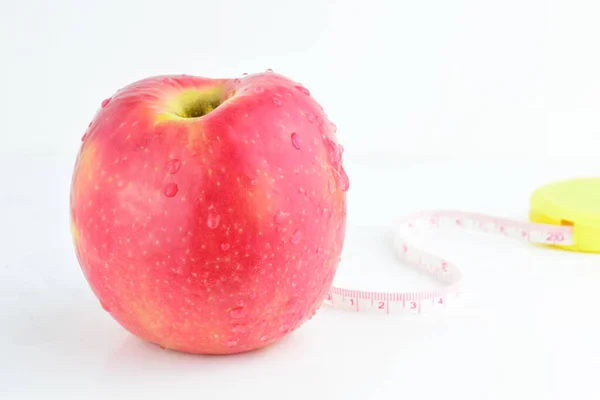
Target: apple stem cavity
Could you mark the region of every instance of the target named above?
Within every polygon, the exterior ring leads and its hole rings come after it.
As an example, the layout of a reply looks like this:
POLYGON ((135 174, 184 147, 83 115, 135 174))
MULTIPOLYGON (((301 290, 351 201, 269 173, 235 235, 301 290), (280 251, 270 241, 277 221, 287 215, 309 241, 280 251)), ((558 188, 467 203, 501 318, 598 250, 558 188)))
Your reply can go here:
POLYGON ((171 102, 170 106, 172 113, 181 118, 189 119, 202 117, 208 114, 217 108, 226 100, 224 87, 214 87, 212 88, 203 90, 195 89, 188 89, 178 94, 171 102))

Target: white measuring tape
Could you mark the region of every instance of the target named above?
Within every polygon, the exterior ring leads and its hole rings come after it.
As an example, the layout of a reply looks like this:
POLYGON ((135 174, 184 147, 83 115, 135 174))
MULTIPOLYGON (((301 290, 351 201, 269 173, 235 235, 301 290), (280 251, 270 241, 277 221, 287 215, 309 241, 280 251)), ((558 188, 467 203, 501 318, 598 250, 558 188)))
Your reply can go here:
POLYGON ((399 221, 396 229, 394 246, 398 257, 410 265, 428 273, 446 285, 438 290, 411 292, 381 292, 363 291, 332 286, 327 294, 323 304, 351 311, 384 314, 420 314, 444 309, 460 296, 462 274, 457 266, 446 260, 417 248, 408 242, 408 238, 415 233, 414 230, 449 227, 493 234, 529 243, 573 245, 573 226, 559 226, 517 221, 480 214, 457 211, 434 211, 413 214, 399 221))

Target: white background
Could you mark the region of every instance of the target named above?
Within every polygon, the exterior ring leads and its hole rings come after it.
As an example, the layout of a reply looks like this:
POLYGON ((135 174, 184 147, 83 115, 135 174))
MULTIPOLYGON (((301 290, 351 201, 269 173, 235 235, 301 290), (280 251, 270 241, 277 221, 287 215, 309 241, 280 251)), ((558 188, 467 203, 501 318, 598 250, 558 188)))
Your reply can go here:
POLYGON ((0 397, 8 399, 35 398, 204 398, 327 398, 331 399, 428 398, 494 399, 600 397, 594 379, 600 363, 597 288, 600 261, 593 255, 550 252, 492 238, 459 236, 438 242, 434 247, 463 265, 470 296, 462 308, 436 318, 372 318, 326 309, 286 340, 265 351, 231 357, 194 357, 157 350, 132 338, 103 313, 87 287, 75 260, 68 229, 68 195, 70 174, 80 138, 101 100, 131 81, 155 74, 180 73, 229 78, 271 68, 305 84, 337 125, 350 178, 348 243, 336 283, 371 289, 402 290, 410 287, 378 238, 394 218, 425 207, 459 208, 525 219, 530 191, 552 179, 599 173, 600 108, 600 4, 593 1, 357 1, 351 0, 255 1, 30 1, 4 0, 0 5, 0 168, 4 171, 0 197, 0 397))

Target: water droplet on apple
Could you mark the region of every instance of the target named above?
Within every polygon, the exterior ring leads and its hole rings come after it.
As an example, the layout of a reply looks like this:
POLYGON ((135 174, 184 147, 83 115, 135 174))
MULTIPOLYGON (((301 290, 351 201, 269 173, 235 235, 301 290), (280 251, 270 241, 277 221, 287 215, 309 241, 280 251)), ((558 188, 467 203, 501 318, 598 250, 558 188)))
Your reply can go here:
POLYGON ((284 334, 288 333, 291 329, 291 327, 289 325, 285 324, 279 328, 279 332, 283 334, 284 334))
POLYGON ((298 229, 293 232, 291 239, 291 243, 294 244, 294 245, 299 243, 302 237, 302 232, 298 229))
POLYGON ((331 164, 336 165, 340 162, 342 158, 342 154, 339 147, 337 145, 334 141, 330 139, 326 139, 326 145, 328 149, 328 153, 330 162, 331 164))
POLYGON ((252 186, 256 186, 258 182, 258 180, 256 179, 252 179, 250 182, 252 186))
POLYGON ((242 324, 234 324, 232 328, 232 332, 237 333, 245 333, 246 331, 246 325, 242 324))
POLYGON ((337 185, 336 184, 334 177, 330 175, 329 179, 328 180, 328 186, 330 194, 331 194, 335 193, 337 185))
POLYGON ((230 244, 228 243, 223 243, 222 245, 221 243, 221 248, 223 251, 227 251, 230 247, 230 244))
POLYGON ((268 341, 270 340, 270 336, 269 335, 265 335, 261 337, 260 340, 264 342, 268 341))
POLYGON ((306 113, 307 120, 311 123, 313 123, 315 120, 315 115, 312 113, 308 113, 307 115, 306 113))
POLYGON ((289 311, 292 312, 295 310, 298 304, 298 299, 295 297, 294 297, 288 301, 287 306, 286 306, 289 311))
POLYGON ((92 126, 91 125, 93 124, 93 121, 90 121, 88 125, 88 128, 92 126))
POLYGON ((231 318, 236 319, 240 319, 242 318, 246 315, 246 311, 244 306, 239 306, 230 310, 229 314, 231 318))
POLYGON ((88 133, 87 135, 87 131, 81 138, 82 143, 83 142, 86 140, 88 133))
POLYGON ((164 189, 163 193, 164 191, 165 196, 170 197, 170 198, 175 196, 176 195, 178 191, 178 187, 176 183, 171 182, 166 185, 165 185, 164 189))
POLYGON ((282 224, 290 215, 291 214, 283 212, 279 212, 275 215, 274 219, 277 224, 282 224))
POLYGON ((337 125, 335 123, 331 123, 332 132, 335 134, 337 131, 337 125))
POLYGON ((181 161, 177 159, 171 159, 167 164, 167 171, 169 174, 173 174, 177 173, 181 165, 181 161))
POLYGON ((273 69, 269 68, 265 71, 268 73, 272 73, 273 71, 273 69))
POLYGON ((239 78, 235 78, 233 81, 233 83, 238 84, 241 82, 239 78))
POLYGON ((318 247, 316 251, 317 255, 320 257, 322 257, 324 253, 324 249, 322 247, 318 247))
POLYGON ((110 309, 107 304, 101 301, 100 302, 101 307, 105 310, 103 311, 105 311, 109 313, 110 313, 110 309))
POLYGON ((237 346, 238 342, 235 340, 228 340, 226 344, 228 348, 233 348, 237 346))
POLYGON ((254 88, 254 92, 258 94, 263 93, 264 91, 264 87, 260 86, 258 86, 254 88))
POLYGON ((282 105, 282 101, 281 99, 277 97, 273 97, 273 102, 276 107, 280 107, 282 105))
POLYGON ((109 104, 111 100, 111 98, 107 98, 102 101, 101 106, 103 108, 107 106, 109 104))
POLYGON ((305 95, 309 96, 310 95, 310 91, 308 89, 301 85, 296 85, 295 88, 305 95))
POLYGON ((340 175, 339 177, 340 189, 343 191, 347 191, 349 188, 349 179, 343 167, 344 166, 341 166, 339 171, 340 175))
POLYGON ((294 148, 299 149, 300 149, 301 145, 301 141, 299 135, 295 132, 291 134, 291 141, 294 148))
POLYGON ((216 229, 219 225, 220 224, 221 216, 218 214, 211 212, 210 212, 207 218, 207 226, 211 229, 216 229))

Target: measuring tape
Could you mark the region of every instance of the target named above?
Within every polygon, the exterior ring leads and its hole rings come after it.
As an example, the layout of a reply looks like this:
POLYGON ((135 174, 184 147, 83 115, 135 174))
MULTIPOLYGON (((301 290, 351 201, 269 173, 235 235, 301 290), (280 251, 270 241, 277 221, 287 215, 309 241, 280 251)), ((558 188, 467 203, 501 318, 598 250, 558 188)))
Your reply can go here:
POLYGON ((394 247, 399 259, 416 268, 436 278, 445 285, 440 289, 412 292, 383 292, 363 291, 332 286, 326 295, 323 304, 355 312, 375 313, 384 315, 397 314, 421 314, 445 309, 460 297, 462 273, 456 264, 418 248, 410 243, 410 237, 415 235, 417 230, 448 227, 498 235, 523 242, 545 245, 572 251, 600 253, 600 178, 581 178, 555 182, 541 187, 534 191, 530 200, 529 223, 480 214, 457 211, 442 211, 420 212, 401 219, 396 225, 394 247))

